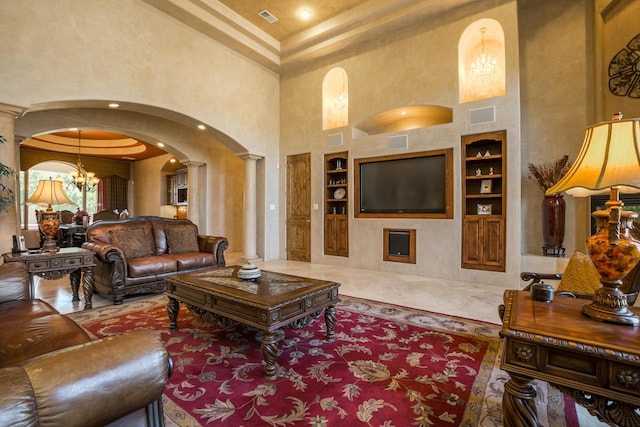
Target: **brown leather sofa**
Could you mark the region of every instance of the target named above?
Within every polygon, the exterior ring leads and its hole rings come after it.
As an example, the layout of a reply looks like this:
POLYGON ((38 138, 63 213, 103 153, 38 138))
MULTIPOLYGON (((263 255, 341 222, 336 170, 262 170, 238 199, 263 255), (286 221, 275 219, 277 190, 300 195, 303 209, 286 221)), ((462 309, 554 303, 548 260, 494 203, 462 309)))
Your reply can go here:
MULTIPOLYGON (((94 223, 87 228, 86 241, 81 247, 94 251, 96 256, 96 265, 94 272, 95 290, 103 296, 112 295, 114 304, 122 304, 126 295, 142 293, 165 292, 164 278, 174 274, 209 268, 225 266, 224 252, 229 244, 225 237, 199 235, 197 226, 187 219, 173 219, 151 216, 143 216, 114 221, 104 220, 94 223)), ((85 295, 85 302, 90 304, 91 295, 85 295)))
POLYGON ((171 360, 157 331, 139 330, 100 340, 92 341, 85 331, 68 317, 59 313, 45 301, 30 298, 28 274, 24 265, 19 263, 0 264, 0 385, 0 426, 151 426, 163 426, 162 395, 166 382, 171 373, 171 360))

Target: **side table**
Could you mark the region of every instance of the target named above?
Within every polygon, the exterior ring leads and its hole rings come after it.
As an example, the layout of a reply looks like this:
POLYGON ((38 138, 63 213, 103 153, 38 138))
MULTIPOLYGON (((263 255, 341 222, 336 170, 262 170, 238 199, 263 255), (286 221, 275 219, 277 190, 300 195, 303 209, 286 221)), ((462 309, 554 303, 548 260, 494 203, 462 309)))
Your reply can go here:
POLYGON ((85 310, 92 307, 90 299, 86 297, 93 294, 94 284, 93 269, 95 265, 94 251, 74 247, 72 248, 62 248, 56 253, 51 252, 31 253, 27 252, 19 253, 5 253, 2 255, 4 262, 21 262, 25 264, 30 275, 30 296, 34 298, 34 276, 37 275, 49 280, 57 280, 69 274, 73 296, 72 301, 75 302, 80 301, 79 294, 79 285, 82 276, 83 292, 85 296, 85 310))
POLYGON ((504 347, 501 368, 510 374, 510 380, 506 383, 503 398, 503 409, 504 426, 538 426, 535 402, 536 393, 530 383, 534 379, 545 381, 564 392, 602 421, 615 426, 640 426, 640 416, 637 411, 640 407, 640 328, 595 321, 581 314, 581 308, 590 301, 566 297, 556 297, 550 304, 533 300, 529 291, 506 290, 504 294, 505 307, 501 335, 504 341, 504 347))

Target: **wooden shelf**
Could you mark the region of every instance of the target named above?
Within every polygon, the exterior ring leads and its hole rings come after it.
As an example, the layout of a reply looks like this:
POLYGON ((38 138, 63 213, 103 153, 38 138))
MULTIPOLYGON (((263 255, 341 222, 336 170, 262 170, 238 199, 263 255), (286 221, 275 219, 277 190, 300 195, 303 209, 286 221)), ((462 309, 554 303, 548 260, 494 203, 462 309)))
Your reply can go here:
POLYGON ((497 271, 505 271, 506 245, 506 161, 506 131, 463 136, 461 140, 463 185, 462 194, 462 262, 462 268, 497 271), (489 193, 480 193, 480 189, 486 185, 490 189, 489 193), (476 153, 483 153, 480 158, 476 153), (491 155, 485 156, 488 151, 491 155))
POLYGON ((349 256, 348 243, 348 171, 347 167, 348 157, 348 152, 339 152, 325 155, 325 173, 324 177, 325 181, 324 222, 325 226, 324 233, 324 249, 325 255, 345 256, 349 256), (335 191, 341 188, 345 190, 345 197, 337 199, 334 196, 335 191))

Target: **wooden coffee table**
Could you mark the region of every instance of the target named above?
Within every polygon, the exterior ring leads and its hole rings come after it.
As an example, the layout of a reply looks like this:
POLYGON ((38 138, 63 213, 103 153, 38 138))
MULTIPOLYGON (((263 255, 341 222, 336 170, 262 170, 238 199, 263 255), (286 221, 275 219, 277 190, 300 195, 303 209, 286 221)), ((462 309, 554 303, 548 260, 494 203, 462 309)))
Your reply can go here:
POLYGON ((166 279, 167 293, 169 300, 167 307, 171 330, 176 330, 180 302, 186 305, 193 314, 205 320, 226 323, 234 321, 254 327, 264 332, 261 347, 266 367, 265 378, 273 380, 276 376, 276 367, 275 362, 278 346, 275 336, 277 331, 285 326, 300 328, 307 326, 325 311, 326 340, 333 341, 339 283, 264 271, 259 279, 249 281, 237 278, 239 266, 231 266, 172 276, 166 279))

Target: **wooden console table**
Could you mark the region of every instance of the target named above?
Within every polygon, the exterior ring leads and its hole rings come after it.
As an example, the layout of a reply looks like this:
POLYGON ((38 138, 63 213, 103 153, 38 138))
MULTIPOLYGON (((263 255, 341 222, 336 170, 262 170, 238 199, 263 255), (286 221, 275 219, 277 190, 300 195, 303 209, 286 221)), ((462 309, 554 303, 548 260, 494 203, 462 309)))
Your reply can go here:
POLYGON ((625 426, 640 426, 640 415, 634 411, 640 407, 640 328, 595 321, 581 314, 581 308, 590 301, 558 296, 550 303, 534 301, 529 292, 508 290, 504 294, 505 309, 501 334, 504 340, 504 350, 501 368, 510 374, 511 379, 506 383, 502 407, 505 426, 538 426, 535 402, 536 393, 530 383, 534 379, 545 381, 569 395, 592 414, 610 425, 625 426))
POLYGON ((184 274, 177 274, 166 278, 170 329, 176 330, 180 302, 184 303, 194 315, 208 321, 217 321, 225 325, 235 322, 254 327, 263 332, 261 347, 265 364, 265 379, 276 379, 276 357, 278 350, 277 331, 286 326, 297 328, 306 327, 324 311, 326 328, 326 340, 334 341, 334 327, 337 319, 335 306, 339 300, 338 293, 339 283, 271 272, 263 271, 260 278, 253 280, 243 280, 238 277, 239 265, 198 271, 184 274))
POLYGON ((25 264, 30 275, 30 297, 34 298, 34 274, 49 280, 57 280, 69 274, 73 296, 72 301, 75 302, 80 301, 79 294, 79 286, 82 275, 83 291, 85 298, 85 309, 92 307, 90 299, 86 297, 93 294, 94 281, 93 270, 95 263, 94 252, 89 250, 74 247, 72 248, 61 248, 58 252, 22 253, 5 253, 2 255, 4 262, 21 262, 25 264))

